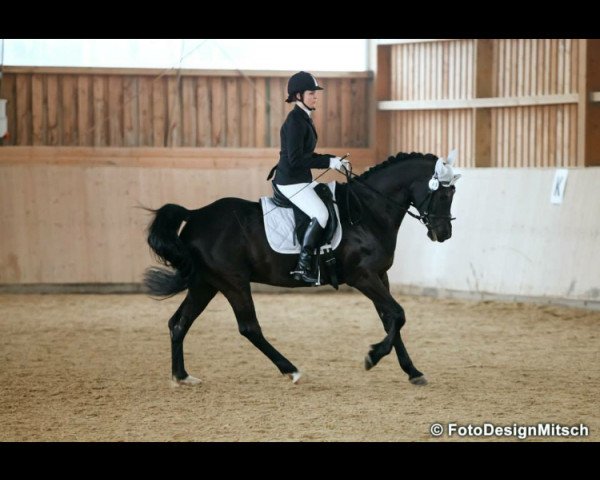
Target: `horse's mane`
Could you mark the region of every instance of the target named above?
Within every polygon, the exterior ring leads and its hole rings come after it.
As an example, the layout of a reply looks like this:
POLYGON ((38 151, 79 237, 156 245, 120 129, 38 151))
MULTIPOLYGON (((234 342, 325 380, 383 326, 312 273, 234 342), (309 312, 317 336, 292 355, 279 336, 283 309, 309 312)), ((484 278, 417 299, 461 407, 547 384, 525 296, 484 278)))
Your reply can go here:
POLYGON ((368 178, 372 174, 389 166, 409 159, 418 159, 431 160, 435 161, 439 158, 432 154, 426 154, 415 152, 407 153, 403 152, 399 152, 396 156, 391 156, 386 160, 370 168, 360 175, 359 178, 364 179, 368 178))

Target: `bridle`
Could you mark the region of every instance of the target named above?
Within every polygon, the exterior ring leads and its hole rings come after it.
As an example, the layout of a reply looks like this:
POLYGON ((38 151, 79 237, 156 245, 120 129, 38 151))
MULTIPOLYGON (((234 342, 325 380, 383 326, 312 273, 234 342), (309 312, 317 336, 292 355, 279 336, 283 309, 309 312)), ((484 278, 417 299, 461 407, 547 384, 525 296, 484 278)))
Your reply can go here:
POLYGON ((362 211, 358 220, 352 220, 349 205, 349 196, 353 195, 359 206, 361 201, 356 194, 350 187, 354 184, 358 184, 368 189, 382 198, 387 202, 396 208, 403 211, 419 221, 435 236, 435 233, 432 228, 431 223, 431 219, 441 219, 451 221, 457 219, 449 215, 438 215, 430 213, 431 203, 433 199, 433 194, 440 186, 447 189, 451 185, 445 185, 438 180, 436 172, 429 183, 429 190, 427 195, 419 205, 414 204, 411 199, 409 206, 405 207, 390 199, 375 189, 358 179, 359 175, 354 174, 351 169, 341 173, 346 176, 347 182, 346 209, 348 216, 350 225, 354 225, 360 222, 362 215, 362 211), (409 209, 412 205, 417 209, 418 214, 413 213, 409 209), (422 206, 426 204, 426 208, 422 210, 422 206))

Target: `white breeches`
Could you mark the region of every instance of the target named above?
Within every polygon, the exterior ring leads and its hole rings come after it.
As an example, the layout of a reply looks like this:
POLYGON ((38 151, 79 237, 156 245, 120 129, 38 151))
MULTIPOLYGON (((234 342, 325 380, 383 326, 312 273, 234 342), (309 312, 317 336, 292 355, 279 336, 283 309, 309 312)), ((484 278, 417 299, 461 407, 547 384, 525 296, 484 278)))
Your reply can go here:
POLYGON ((277 185, 278 188, 290 201, 311 218, 315 217, 322 228, 326 227, 329 214, 327 208, 313 188, 319 183, 315 181, 311 183, 302 183, 287 185, 277 185))

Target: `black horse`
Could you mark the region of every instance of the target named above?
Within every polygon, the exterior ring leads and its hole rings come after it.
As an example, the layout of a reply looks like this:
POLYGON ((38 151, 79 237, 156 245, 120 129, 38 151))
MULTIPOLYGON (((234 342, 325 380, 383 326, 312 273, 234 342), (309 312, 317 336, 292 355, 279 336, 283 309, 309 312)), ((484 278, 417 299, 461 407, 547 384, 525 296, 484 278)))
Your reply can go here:
MULTIPOLYGON (((259 203, 236 198, 222 198, 200 209, 192 210, 170 203, 154 211, 156 216, 149 227, 148 243, 160 260, 170 268, 150 267, 145 274, 144 281, 149 293, 161 297, 168 297, 187 289, 187 295, 168 323, 171 337, 173 381, 180 384, 195 384, 201 382, 187 373, 184 366, 183 341, 192 324, 218 292, 222 292, 233 308, 241 334, 247 338, 275 364, 282 374, 288 375, 295 384, 301 375, 297 368, 264 338, 257 318, 251 293, 250 282, 287 287, 301 287, 307 285, 289 276, 297 261, 296 255, 277 254, 269 246, 264 229, 263 214, 259 203), (188 222, 178 236, 178 231, 184 221, 188 222)), ((354 178, 348 176, 349 182, 336 184, 336 193, 344 237, 335 252, 337 277, 340 284, 345 283, 359 290, 373 302, 387 334, 381 342, 372 345, 365 359, 365 369, 373 368, 394 346, 402 370, 408 374, 411 384, 422 385, 427 383, 422 373, 413 365, 401 338, 400 331, 406 320, 404 311, 390 293, 387 271, 393 264, 398 229, 410 206, 417 208, 419 215, 410 214, 421 220, 427 227, 427 234, 431 240, 442 242, 452 236, 450 209, 455 189, 453 184, 457 177, 438 188, 438 172, 446 167, 434 154, 400 153, 354 178)), ((322 284, 329 283, 327 272, 322 273, 322 284)))

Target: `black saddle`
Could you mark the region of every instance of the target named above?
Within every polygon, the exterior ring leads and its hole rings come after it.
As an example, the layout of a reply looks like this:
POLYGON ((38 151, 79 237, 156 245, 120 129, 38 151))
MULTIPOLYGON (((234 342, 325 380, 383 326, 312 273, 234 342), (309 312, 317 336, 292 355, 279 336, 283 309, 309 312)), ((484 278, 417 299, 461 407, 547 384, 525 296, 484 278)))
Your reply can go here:
MULTIPOLYGON (((338 220, 334 206, 335 202, 331 191, 326 184, 320 183, 313 188, 327 208, 329 215, 327 223, 323 234, 319 243, 319 247, 326 244, 330 244, 338 225, 338 220)), ((272 183, 274 194, 272 201, 276 206, 286 208, 292 208, 294 212, 295 226, 295 230, 294 245, 296 241, 301 245, 306 230, 311 219, 308 215, 301 210, 282 194, 275 183, 272 183)))

